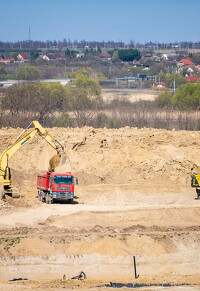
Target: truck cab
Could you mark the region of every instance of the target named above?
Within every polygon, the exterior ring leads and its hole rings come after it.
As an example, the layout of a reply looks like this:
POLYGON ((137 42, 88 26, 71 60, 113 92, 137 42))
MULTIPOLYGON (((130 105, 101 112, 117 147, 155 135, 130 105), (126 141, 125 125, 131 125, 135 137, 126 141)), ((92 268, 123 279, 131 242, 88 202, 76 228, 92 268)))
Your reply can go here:
POLYGON ((37 179, 37 183, 38 195, 39 200, 45 202, 49 204, 52 203, 57 200, 68 201, 72 201, 74 198, 74 188, 75 180, 76 180, 76 184, 78 183, 77 179, 74 178, 74 177, 71 172, 61 173, 52 172, 48 172, 44 175, 38 175, 37 179))

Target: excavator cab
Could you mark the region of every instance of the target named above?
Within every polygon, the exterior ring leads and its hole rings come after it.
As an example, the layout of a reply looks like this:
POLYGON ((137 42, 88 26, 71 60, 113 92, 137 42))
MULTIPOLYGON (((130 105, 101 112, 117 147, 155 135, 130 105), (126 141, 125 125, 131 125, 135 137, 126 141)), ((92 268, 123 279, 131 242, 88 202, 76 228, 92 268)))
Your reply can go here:
POLYGON ((193 172, 193 168, 191 168, 191 187, 200 187, 200 175, 196 173, 193 172))
POLYGON ((191 168, 191 187, 195 187, 196 188, 197 198, 195 199, 200 199, 200 175, 196 173, 193 172, 193 168, 191 168))

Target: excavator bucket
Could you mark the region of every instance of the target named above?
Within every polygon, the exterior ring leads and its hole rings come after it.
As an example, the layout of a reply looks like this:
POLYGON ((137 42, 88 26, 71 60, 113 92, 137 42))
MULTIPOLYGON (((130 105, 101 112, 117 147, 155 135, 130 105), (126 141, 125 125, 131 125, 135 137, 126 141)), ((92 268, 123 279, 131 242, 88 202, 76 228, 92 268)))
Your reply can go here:
POLYGON ((62 166, 67 163, 69 162, 69 157, 64 153, 60 153, 62 154, 57 154, 52 157, 49 162, 49 167, 48 171, 50 172, 54 172, 56 167, 58 167, 62 166))
POLYGON ((11 185, 7 187, 4 187, 3 195, 2 198, 6 195, 7 195, 13 198, 19 198, 20 196, 19 189, 11 185))
POLYGON ((12 187, 12 198, 19 198, 20 197, 20 193, 18 188, 14 187, 12 187))

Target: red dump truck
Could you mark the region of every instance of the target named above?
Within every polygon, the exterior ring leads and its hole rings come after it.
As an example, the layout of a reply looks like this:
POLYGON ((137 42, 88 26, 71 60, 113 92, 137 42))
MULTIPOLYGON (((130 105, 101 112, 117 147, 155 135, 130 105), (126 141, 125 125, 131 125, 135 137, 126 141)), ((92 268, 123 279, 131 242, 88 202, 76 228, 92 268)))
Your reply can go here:
POLYGON ((49 172, 45 173, 47 174, 37 176, 37 180, 38 198, 40 201, 45 202, 48 204, 54 203, 52 202, 57 201, 73 201, 74 197, 74 188, 75 180, 76 180, 76 184, 78 184, 78 180, 73 177, 72 173, 70 172, 63 173, 49 172))

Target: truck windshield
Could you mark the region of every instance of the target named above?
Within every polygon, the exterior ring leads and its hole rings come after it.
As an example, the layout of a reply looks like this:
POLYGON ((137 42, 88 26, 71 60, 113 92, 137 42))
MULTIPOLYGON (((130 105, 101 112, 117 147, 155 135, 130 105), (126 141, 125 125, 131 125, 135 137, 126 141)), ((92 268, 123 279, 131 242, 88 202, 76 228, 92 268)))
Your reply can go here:
POLYGON ((71 176, 54 176, 54 180, 55 184, 73 184, 73 177, 71 176))

